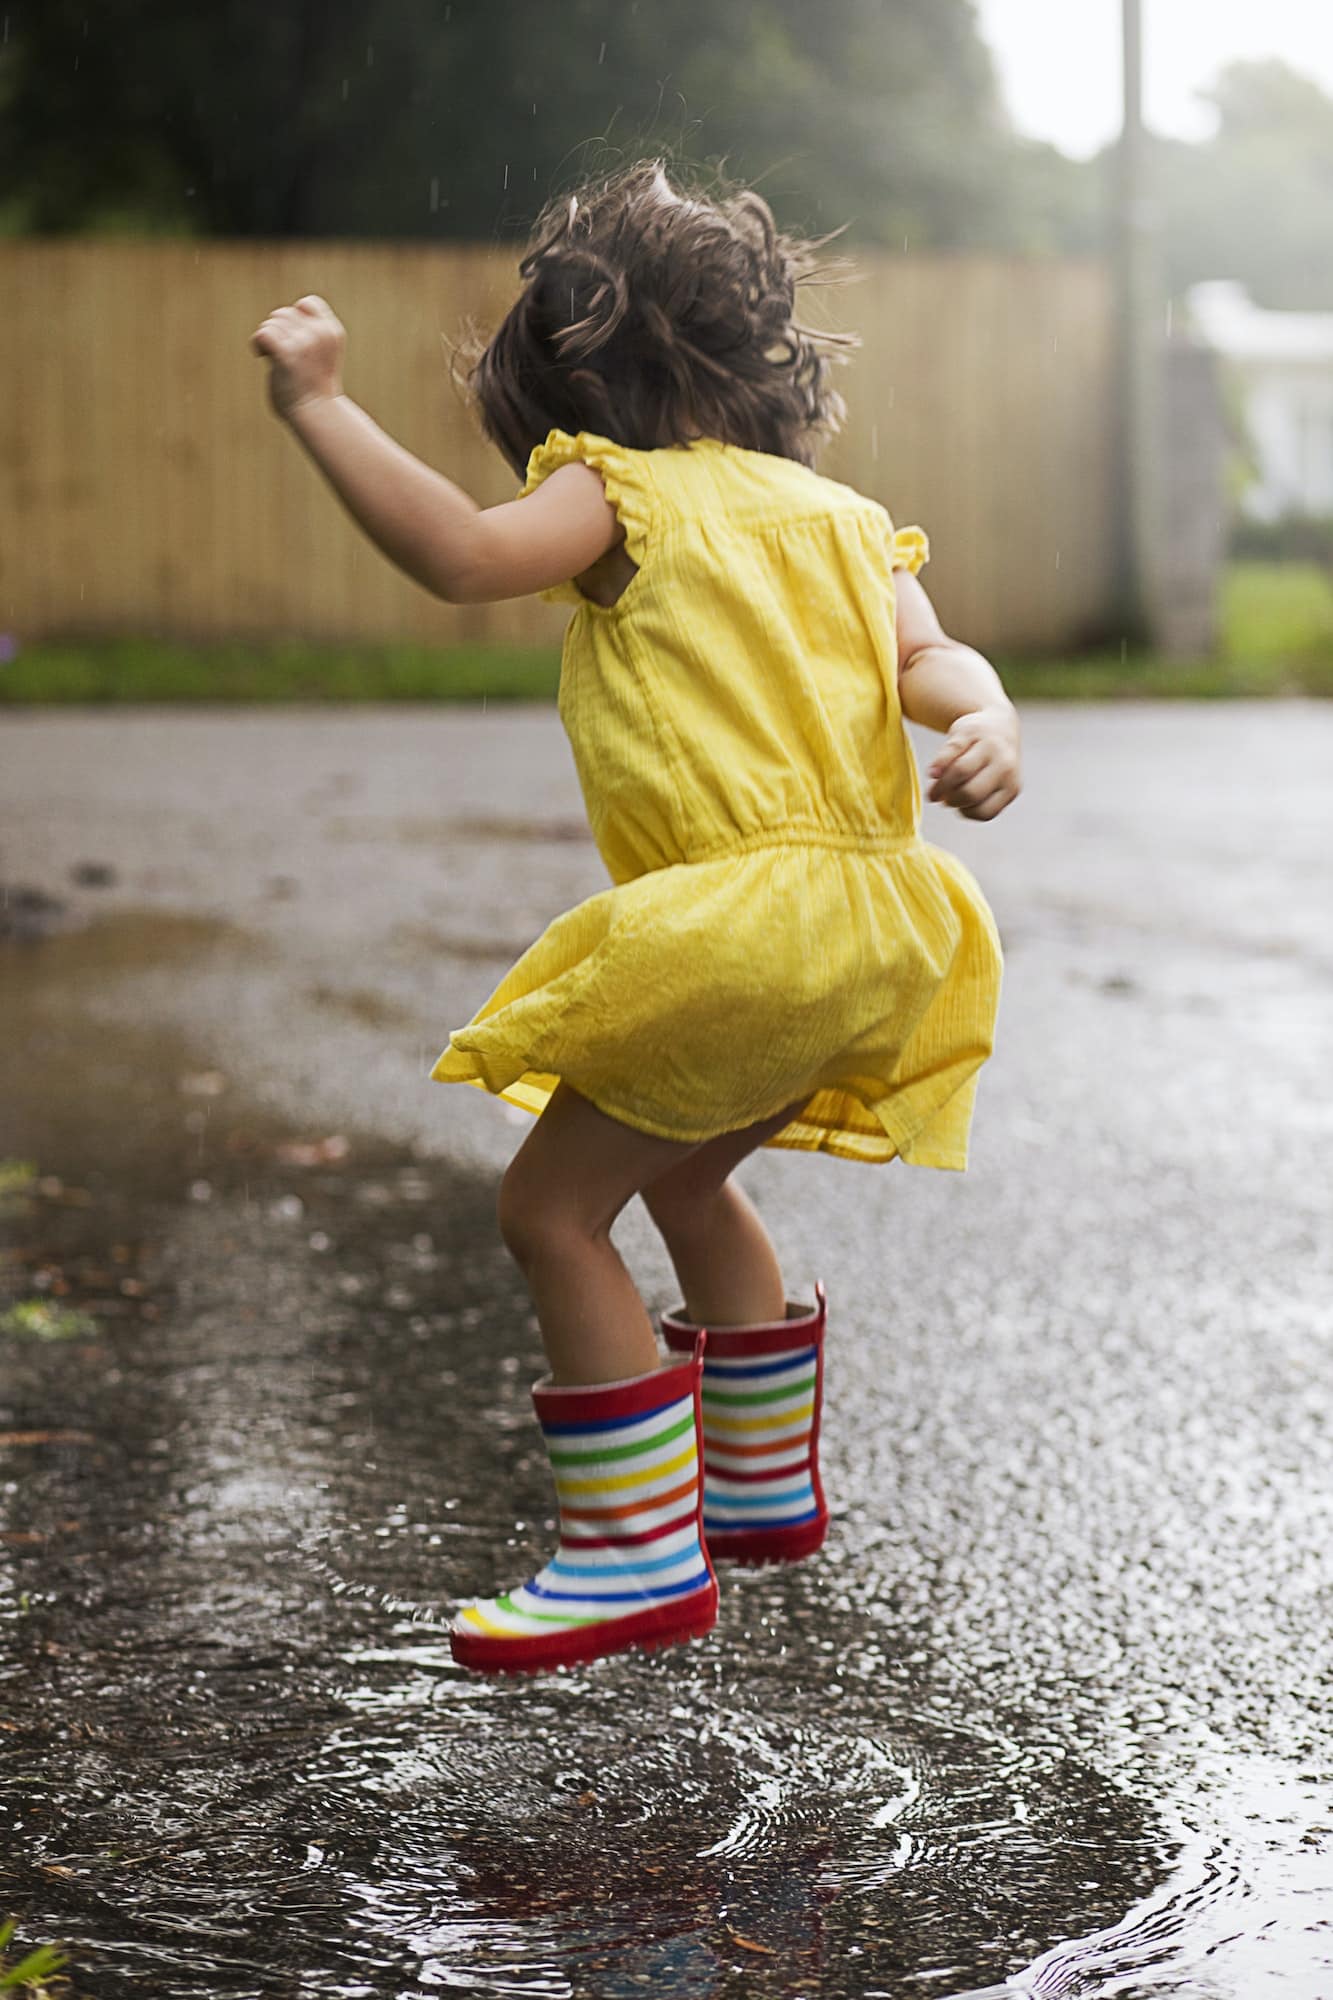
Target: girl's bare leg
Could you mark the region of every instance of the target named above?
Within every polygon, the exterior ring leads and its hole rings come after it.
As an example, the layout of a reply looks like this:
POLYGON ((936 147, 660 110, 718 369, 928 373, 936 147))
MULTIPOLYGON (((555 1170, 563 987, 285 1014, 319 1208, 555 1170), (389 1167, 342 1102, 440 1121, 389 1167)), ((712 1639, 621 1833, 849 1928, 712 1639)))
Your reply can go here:
MULTIPOLYGON (((502 1235, 528 1281, 555 1384, 592 1384, 622 1380, 654 1370, 658 1364, 656 1336, 643 1303, 609 1235, 613 1222, 633 1195, 701 1153, 726 1147, 734 1163, 788 1121, 790 1114, 698 1146, 658 1139, 610 1118, 562 1082, 508 1169, 500 1189, 499 1216, 502 1235)), ((764 1233, 753 1217, 752 1260, 763 1261, 754 1233, 764 1233)), ((706 1178, 715 1182, 724 1151, 712 1158, 706 1178)))
POLYGON ((507 1170, 500 1188, 499 1217, 502 1236, 528 1281, 556 1386, 624 1380, 654 1370, 659 1364, 655 1336, 644 1305, 609 1235, 614 1219, 645 1181, 688 1155, 691 1147, 646 1135, 607 1116, 562 1082, 507 1170))
POLYGON ((764 1124, 719 1136, 672 1165, 642 1190, 644 1202, 663 1236, 681 1287, 687 1318, 706 1325, 751 1325, 785 1318, 786 1292, 775 1250, 749 1197, 729 1176, 744 1157, 790 1122, 801 1108, 797 1103, 764 1124))

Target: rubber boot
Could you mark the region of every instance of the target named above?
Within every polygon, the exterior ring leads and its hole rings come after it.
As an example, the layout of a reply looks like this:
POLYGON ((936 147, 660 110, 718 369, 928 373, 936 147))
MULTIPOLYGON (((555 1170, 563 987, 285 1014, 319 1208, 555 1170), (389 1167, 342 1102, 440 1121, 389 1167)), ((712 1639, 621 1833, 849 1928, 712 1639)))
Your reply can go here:
MULTIPOLYGON (((818 1451, 822 1398, 826 1293, 817 1283, 815 1307, 788 1304, 786 1319, 765 1324, 708 1328, 702 1388, 705 1483, 703 1521, 710 1555, 747 1564, 800 1560, 822 1546, 829 1519, 820 1477, 818 1451)), ((671 1351, 692 1351, 701 1329, 687 1321, 682 1309, 662 1316, 662 1332, 671 1351)))
POLYGON ((531 1581, 497 1597, 464 1606, 450 1628, 452 1657, 462 1665, 488 1672, 538 1672, 624 1650, 664 1646, 708 1633, 717 1618, 717 1584, 702 1536, 702 1442, 700 1394, 705 1336, 700 1332, 682 1361, 628 1381, 589 1387, 552 1387, 548 1378, 533 1387, 533 1400, 551 1461, 559 1506, 560 1538, 557 1553, 531 1581))

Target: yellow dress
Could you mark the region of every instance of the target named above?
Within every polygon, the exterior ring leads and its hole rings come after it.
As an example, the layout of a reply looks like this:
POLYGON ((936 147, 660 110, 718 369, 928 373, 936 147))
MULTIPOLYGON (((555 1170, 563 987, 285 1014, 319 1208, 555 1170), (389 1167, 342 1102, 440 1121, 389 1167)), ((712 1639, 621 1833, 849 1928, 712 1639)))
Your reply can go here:
POLYGON ((790 460, 708 440, 641 453, 592 434, 555 431, 531 454, 523 496, 559 466, 580 459, 600 472, 638 572, 612 608, 595 606, 570 582, 544 595, 577 604, 564 644, 559 701, 596 843, 614 884, 558 917, 514 965, 471 1022, 453 1032, 431 1076, 480 1086, 536 1114, 562 1078, 604 1112, 646 1133, 696 1143, 801 1103, 800 1113, 767 1143, 863 1160, 964 1168, 977 1073, 991 1049, 1002 962, 994 920, 972 875, 956 858, 919 838, 920 788, 898 701, 893 568, 920 569, 928 549, 919 529, 896 530, 881 505, 790 460))

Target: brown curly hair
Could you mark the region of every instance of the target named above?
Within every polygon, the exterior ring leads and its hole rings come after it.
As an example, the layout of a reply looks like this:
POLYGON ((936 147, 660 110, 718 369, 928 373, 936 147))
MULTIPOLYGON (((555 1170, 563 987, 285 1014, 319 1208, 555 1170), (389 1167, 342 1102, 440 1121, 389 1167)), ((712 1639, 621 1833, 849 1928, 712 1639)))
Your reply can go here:
POLYGON ((492 338, 465 351, 463 377, 487 434, 521 477, 533 448, 553 429, 591 431, 637 450, 668 446, 703 436, 812 465, 820 436, 837 430, 846 412, 829 380, 830 361, 857 344, 855 335, 815 331, 793 317, 797 282, 843 277, 815 255, 830 238, 814 242, 779 233, 766 201, 749 189, 710 195, 673 186, 663 161, 638 161, 552 200, 541 213, 519 267, 524 289, 492 338))

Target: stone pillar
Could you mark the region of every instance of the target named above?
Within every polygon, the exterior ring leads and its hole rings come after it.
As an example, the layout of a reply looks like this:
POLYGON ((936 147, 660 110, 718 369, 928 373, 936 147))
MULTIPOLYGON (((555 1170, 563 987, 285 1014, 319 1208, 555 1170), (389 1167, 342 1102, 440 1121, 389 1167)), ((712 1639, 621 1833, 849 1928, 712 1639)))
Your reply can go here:
POLYGON ((1155 639, 1163 654, 1179 659, 1204 657, 1216 651, 1220 636, 1220 594, 1228 531, 1228 507, 1225 490, 1225 422, 1218 375, 1219 359, 1210 349, 1178 338, 1163 346, 1163 447, 1160 459, 1160 542, 1156 566, 1155 639))

